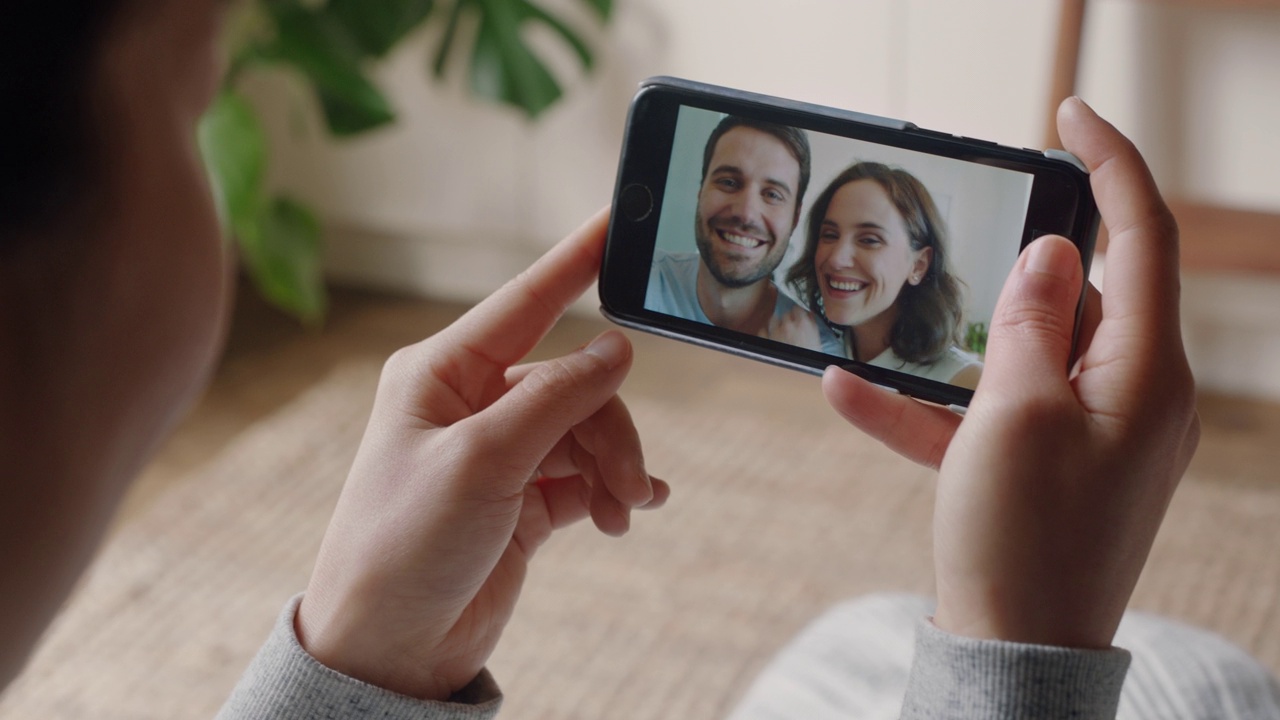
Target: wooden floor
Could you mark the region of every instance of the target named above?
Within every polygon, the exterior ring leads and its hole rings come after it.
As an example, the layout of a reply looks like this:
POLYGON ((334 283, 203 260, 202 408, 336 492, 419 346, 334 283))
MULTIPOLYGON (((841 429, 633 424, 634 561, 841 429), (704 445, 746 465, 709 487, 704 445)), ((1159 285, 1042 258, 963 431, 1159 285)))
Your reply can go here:
MULTIPOLYGON (((310 331, 266 305, 251 292, 241 287, 225 355, 207 393, 126 498, 118 520, 126 522, 144 507, 173 480, 213 457, 228 440, 249 425, 285 405, 345 359, 385 357, 394 350, 440 330, 465 310, 462 306, 353 290, 335 289, 331 314, 323 330, 310 331)), ((1280 404, 1203 394, 1198 402, 1204 430, 1200 449, 1194 462, 1200 476, 1216 478, 1219 482, 1249 484, 1275 482, 1280 466, 1280 404)), ((790 373, 716 353, 700 351, 660 338, 629 332, 636 347, 636 361, 623 392, 691 401, 708 380, 730 369, 753 387, 778 384, 778 378, 790 373)), ((600 318, 570 317, 562 322, 535 352, 536 357, 549 357, 572 350, 612 325, 600 318)), ((787 378, 777 392, 792 392, 797 388, 787 378)))
MULTIPOLYGON (((395 350, 429 336, 443 328, 466 311, 467 306, 351 289, 332 289, 330 314, 322 330, 308 330, 268 305, 242 282, 239 289, 224 355, 207 392, 125 498, 116 522, 126 522, 144 509, 168 483, 208 461, 236 434, 290 402, 343 361, 361 358, 384 359, 395 350)), ((636 346, 636 360, 624 391, 685 399, 691 398, 707 375, 730 363, 749 380, 756 374, 765 382, 776 369, 719 354, 702 352, 664 339, 627 331, 636 346), (681 371, 673 374, 668 360, 672 346, 681 371)), ((568 316, 563 319, 532 354, 531 359, 552 357, 569 352, 614 325, 597 316, 568 316)))

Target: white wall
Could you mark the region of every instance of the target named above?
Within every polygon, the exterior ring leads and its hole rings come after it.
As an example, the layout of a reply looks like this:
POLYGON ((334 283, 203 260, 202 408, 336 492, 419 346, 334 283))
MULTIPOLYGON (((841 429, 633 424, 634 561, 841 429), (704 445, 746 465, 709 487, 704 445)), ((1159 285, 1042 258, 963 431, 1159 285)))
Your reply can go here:
MULTIPOLYGON (((432 84, 427 67, 438 27, 400 49, 377 74, 393 92, 401 117, 397 126, 351 143, 326 140, 304 100, 276 77, 257 84, 255 97, 271 116, 275 180, 319 207, 331 227, 328 269, 339 280, 471 300, 486 294, 610 198, 627 102, 639 79, 668 74, 914 121, 921 126, 1023 146, 1040 146, 1058 3, 1051 0, 786 0, 618 0, 613 24, 599 31, 581 0, 548 0, 603 49, 596 73, 583 78, 568 53, 544 36, 533 39, 552 51, 567 80, 568 99, 532 126, 512 111, 474 102, 464 91, 461 56, 448 83, 432 84)), ((1165 191, 1240 206, 1280 211, 1280 12, 1254 9, 1193 9, 1134 0, 1095 0, 1087 27, 1080 94, 1132 137, 1149 158, 1165 191)), ((1218 386, 1214 369, 1202 372, 1202 384, 1218 386)), ((1263 294, 1277 284, 1260 280, 1263 294)))
MULTIPOLYGON (((547 246, 610 198, 626 106, 638 81, 650 75, 669 74, 891 116, 907 116, 920 124, 1016 144, 1035 144, 1042 113, 1043 78, 1048 72, 1052 4, 1014 0, 967 2, 789 0, 782 4, 757 0, 620 0, 610 28, 589 34, 604 51, 594 75, 583 78, 561 48, 549 42, 569 76, 568 99, 532 126, 511 111, 467 98, 460 72, 443 85, 431 84, 424 71, 437 27, 399 50, 377 74, 393 90, 401 121, 393 128, 348 143, 329 142, 300 93, 278 78, 259 83, 254 97, 271 115, 276 180, 312 202, 339 231, 333 243, 342 244, 346 229, 366 239, 379 236, 416 242, 503 245, 522 252, 547 246), (974 22, 973 14, 984 14, 999 22, 974 22), (1008 26, 1020 28, 1015 37, 1004 38, 1008 26)), ((335 247, 330 267, 335 276, 434 292, 433 284, 404 277, 404 248, 386 263, 359 257, 361 250, 335 247)), ((589 32, 596 26, 580 0, 547 0, 589 32)), ((475 284, 479 293, 506 273, 475 284)))
POLYGON ((1153 167, 1164 193, 1241 207, 1280 212, 1280 11, 1237 7, 1205 9, 1166 4, 1113 0, 1097 3, 1087 29, 1081 82, 1083 97, 1130 135, 1153 167))

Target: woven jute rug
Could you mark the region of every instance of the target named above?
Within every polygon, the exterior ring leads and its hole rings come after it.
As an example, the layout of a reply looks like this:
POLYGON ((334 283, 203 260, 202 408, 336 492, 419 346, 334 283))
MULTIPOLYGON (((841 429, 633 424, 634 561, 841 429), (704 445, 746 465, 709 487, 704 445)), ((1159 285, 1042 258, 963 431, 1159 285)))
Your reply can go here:
MULTIPOLYGON (((664 510, 635 515, 632 532, 623 539, 608 539, 586 524, 562 532, 539 552, 513 622, 489 665, 508 696, 506 718, 715 718, 725 715, 773 652, 827 607, 855 595, 885 590, 929 593, 932 584, 930 534, 934 474, 911 466, 846 426, 830 412, 815 412, 812 397, 789 405, 786 392, 763 393, 775 404, 744 402, 728 384, 724 399, 681 404, 645 397, 628 399, 653 472, 673 482, 674 496, 664 510)), ((212 717, 289 597, 304 587, 316 550, 367 419, 379 368, 375 362, 346 365, 292 403, 238 435, 219 456, 177 483, 114 536, 47 637, 23 677, 0 700, 0 718, 175 720, 212 717)), ((1280 561, 1280 488, 1189 477, 1179 491, 1134 604, 1222 632, 1273 668, 1280 668, 1280 561)))

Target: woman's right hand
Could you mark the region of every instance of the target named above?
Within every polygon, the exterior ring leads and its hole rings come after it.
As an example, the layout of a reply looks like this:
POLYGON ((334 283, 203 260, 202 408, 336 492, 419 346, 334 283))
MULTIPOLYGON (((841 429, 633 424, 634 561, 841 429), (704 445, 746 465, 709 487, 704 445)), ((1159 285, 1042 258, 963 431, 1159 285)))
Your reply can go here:
POLYGON ((631 365, 632 349, 624 335, 610 330, 573 353, 531 364, 520 364, 565 310, 598 276, 609 214, 602 212, 498 291, 441 332, 394 354, 383 371, 369 425, 338 503, 295 622, 300 644, 323 665, 363 681, 411 697, 444 700, 478 676, 511 617, 533 553, 558 529, 590 516, 604 533, 618 536, 628 531, 631 509, 659 507, 670 493, 668 484, 647 474, 638 432, 617 393, 631 365))
POLYGON ((1109 647, 1175 489, 1198 444, 1199 425, 1194 406, 1194 385, 1180 336, 1177 227, 1136 147, 1074 97, 1059 107, 1058 124, 1065 145, 1090 169, 1093 192, 1111 239, 1106 259, 1106 296, 1088 298, 1074 368, 1071 355, 1075 310, 1084 278, 1076 246, 1061 237, 1044 237, 1031 244, 1018 260, 1003 291, 991 327, 985 370, 966 417, 883 391, 841 370, 827 369, 823 390, 833 406, 854 424, 909 458, 941 469, 933 524, 938 605, 934 622, 940 629, 966 636, 1081 648, 1109 647))

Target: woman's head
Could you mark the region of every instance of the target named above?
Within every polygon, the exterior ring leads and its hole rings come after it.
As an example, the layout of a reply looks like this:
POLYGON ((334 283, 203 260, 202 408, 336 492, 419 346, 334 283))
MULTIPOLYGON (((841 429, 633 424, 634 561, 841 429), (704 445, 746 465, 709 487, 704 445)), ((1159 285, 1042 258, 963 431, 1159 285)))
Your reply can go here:
POLYGON ((220 343, 228 293, 225 253, 208 184, 195 144, 196 125, 217 86, 221 63, 217 40, 226 0, 7 0, 0 4, 0 54, 8 62, 0 63, 0 144, 0 326, 0 341, 23 347, 24 373, 0 371, 0 393, 24 387, 50 388, 41 412, 81 412, 81 425, 118 428, 118 435, 138 445, 138 458, 196 395, 210 371, 220 343))
POLYGON ((0 659, 0 687, 16 673, 106 527, 116 500, 204 385, 220 345, 227 286, 223 247, 207 182, 195 146, 196 123, 218 83, 219 65, 216 37, 226 0, 4 0, 0 4, 0 347, 0 487, 9 538, 32 538, 38 550, 16 553, 19 566, 33 559, 43 563, 29 590, 0 622, 7 649, 0 659), (49 505, 56 498, 56 511, 25 512, 49 505))
POLYGON ((104 33, 104 27, 119 0, 81 0, 77 2, 51 3, 44 0, 8 0, 0 6, 0 101, 5 109, 0 118, 0 251, 16 242, 17 231, 35 226, 67 210, 66 199, 79 196, 86 191, 86 177, 93 165, 89 105, 92 70, 104 33))
POLYGON ((810 208, 803 254, 787 275, 794 288, 832 324, 845 327, 865 340, 881 340, 905 361, 928 364, 955 342, 961 312, 959 283, 949 271, 944 225, 928 190, 908 172, 879 163, 860 162, 844 170, 822 192, 810 208))
MULTIPOLYGON (((6 109, 0 116, 0 252, 10 250, 23 238, 44 238, 104 208, 103 189, 120 174, 130 172, 136 148, 113 146, 127 126, 169 113, 179 102, 199 116, 221 71, 212 40, 228 0, 73 0, 51 3, 46 0, 7 0, 0 4, 0 104, 6 109)), ((102 216, 91 219, 95 228, 102 216)))

